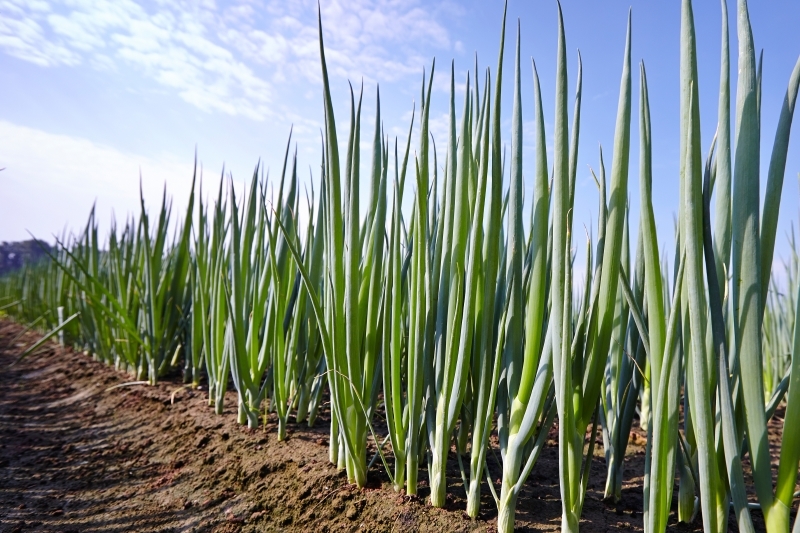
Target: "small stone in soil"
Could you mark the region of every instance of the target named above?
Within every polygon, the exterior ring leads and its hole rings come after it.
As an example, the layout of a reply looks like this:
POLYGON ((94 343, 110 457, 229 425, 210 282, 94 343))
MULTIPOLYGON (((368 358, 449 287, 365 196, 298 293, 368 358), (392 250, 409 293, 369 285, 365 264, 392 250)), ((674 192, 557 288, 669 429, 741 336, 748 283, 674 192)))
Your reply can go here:
POLYGON ((249 521, 252 522, 257 520, 261 518, 267 514, 267 512, 265 511, 256 511, 258 512, 253 512, 250 516, 249 521))

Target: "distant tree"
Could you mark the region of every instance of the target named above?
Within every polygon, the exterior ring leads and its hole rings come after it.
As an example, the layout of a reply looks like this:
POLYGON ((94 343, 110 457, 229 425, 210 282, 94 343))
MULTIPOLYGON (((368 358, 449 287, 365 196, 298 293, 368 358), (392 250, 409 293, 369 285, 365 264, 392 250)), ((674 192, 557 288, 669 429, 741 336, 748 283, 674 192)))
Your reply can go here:
POLYGON ((0 243, 0 276, 20 268, 25 264, 33 263, 41 260, 47 257, 45 250, 51 250, 50 245, 44 241, 31 239, 30 240, 14 242, 4 242, 0 243))

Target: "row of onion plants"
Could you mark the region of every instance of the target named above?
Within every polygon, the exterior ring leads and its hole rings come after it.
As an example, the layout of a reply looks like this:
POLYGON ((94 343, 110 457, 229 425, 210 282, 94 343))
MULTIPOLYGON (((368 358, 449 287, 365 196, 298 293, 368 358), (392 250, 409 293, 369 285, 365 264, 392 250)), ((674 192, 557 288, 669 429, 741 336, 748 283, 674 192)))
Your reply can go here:
POLYGON ((489 490, 498 510, 498 531, 513 531, 517 500, 556 422, 563 531, 578 531, 598 440, 606 462, 605 498, 620 500, 631 431, 636 422, 647 435, 643 498, 645 531, 665 532, 677 482, 677 519, 689 522, 701 514, 704 532, 727 531, 730 508, 740 531, 754 531, 750 510, 760 508, 769 532, 788 532, 800 457, 800 435, 784 432, 777 473, 773 471, 766 426, 782 405, 785 429, 800 423, 800 330, 796 324, 800 266, 796 251, 785 262, 785 281, 772 279, 774 251, 792 119, 800 81, 800 60, 791 74, 771 151, 764 203, 759 202, 761 157, 761 66, 756 57, 746 0, 737 0, 735 32, 738 43, 735 117, 732 121, 729 24, 726 0, 721 1, 722 42, 717 132, 706 154, 701 149, 696 30, 691 1, 682 0, 680 46, 680 170, 672 180, 680 195, 672 263, 662 257, 652 200, 654 177, 650 106, 645 65, 638 65, 639 95, 634 97, 631 14, 624 46, 614 140, 608 174, 601 149, 594 177, 599 202, 596 237, 586 236, 583 278, 578 280, 573 226, 582 101, 582 63, 578 53, 574 95, 570 96, 565 23, 558 10, 552 147, 549 151, 539 73, 532 61, 533 105, 523 107, 521 22, 516 27, 509 147, 504 147, 502 126, 506 28, 504 12, 496 71, 472 69, 460 83, 451 64, 446 146, 440 156, 429 131, 435 63, 423 77, 419 110, 414 110, 405 143, 386 135, 377 90, 375 119, 362 163, 362 92, 351 87, 346 148, 341 150, 320 22, 319 35, 325 127, 316 191, 309 182, 303 193, 290 137, 277 179, 258 165, 243 196, 224 173, 211 199, 196 175, 186 211, 175 224, 167 193, 154 217, 145 207, 101 241, 94 213, 81 233, 59 239, 50 261, 25 268, 0 280, 1 311, 32 328, 58 333, 74 346, 150 385, 181 364, 187 385, 207 387, 209 403, 221 415, 228 388, 236 389, 238 421, 255 429, 269 413, 277 419, 278 439, 285 439, 289 421, 315 423, 324 398, 330 399, 330 460, 361 488, 378 457, 397 490, 417 495, 426 470, 432 506, 446 505, 449 460, 456 458, 471 518, 479 515, 482 490, 489 490), (637 227, 630 226, 631 122, 638 119, 639 213, 637 227), (523 122, 533 119, 532 196, 525 196, 523 122), (743 463, 749 462, 756 499, 749 502, 743 463), (489 473, 490 460, 502 474, 499 484, 489 473))

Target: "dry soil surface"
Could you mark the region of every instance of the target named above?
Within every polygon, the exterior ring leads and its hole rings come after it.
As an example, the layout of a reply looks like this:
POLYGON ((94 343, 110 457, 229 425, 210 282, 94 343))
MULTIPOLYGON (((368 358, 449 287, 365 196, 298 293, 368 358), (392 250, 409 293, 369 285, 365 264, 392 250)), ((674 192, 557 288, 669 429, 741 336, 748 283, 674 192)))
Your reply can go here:
MULTIPOLYGON (((484 481, 482 515, 475 521, 465 516, 465 496, 455 456, 451 455, 447 508, 434 509, 428 504, 425 472, 419 498, 407 498, 393 491, 379 460, 369 472, 369 487, 360 490, 348 484, 345 475, 328 462, 329 421, 324 413, 312 429, 303 424, 290 424, 289 437, 279 443, 273 418, 254 432, 236 424, 234 394, 227 397, 224 415, 217 415, 208 407, 205 391, 184 389, 178 375, 155 386, 134 385, 110 388, 130 381, 130 377, 84 355, 51 343, 14 366, 9 366, 23 350, 37 340, 37 333, 27 333, 14 341, 23 328, 5 319, 0 325, 0 532, 44 531, 83 532, 158 531, 226 532, 283 531, 457 532, 496 531, 496 510, 484 481)), ((585 532, 642 530, 642 499, 643 433, 635 427, 625 467, 626 480, 619 505, 601 500, 606 470, 599 441, 580 529, 585 532)), ((517 531, 558 531, 561 516, 555 428, 518 501, 517 531)), ((699 517, 692 525, 676 524, 673 512, 669 529, 677 531, 700 531, 699 517)), ((491 476, 499 483, 501 472, 490 453, 491 476)))

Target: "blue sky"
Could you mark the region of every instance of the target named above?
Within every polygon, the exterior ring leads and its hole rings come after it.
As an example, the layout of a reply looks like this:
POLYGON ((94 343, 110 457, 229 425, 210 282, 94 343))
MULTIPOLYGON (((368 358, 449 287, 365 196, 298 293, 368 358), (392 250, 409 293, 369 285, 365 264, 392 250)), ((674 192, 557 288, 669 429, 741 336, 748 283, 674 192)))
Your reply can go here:
MULTIPOLYGON (((80 229, 94 201, 102 222, 138 211, 139 171, 148 202, 156 202, 165 183, 177 209, 185 205, 196 145, 206 183, 216 183, 223 166, 239 184, 248 181, 259 158, 277 175, 288 133, 293 124, 302 175, 318 174, 322 106, 315 0, 278 1, 274 0, 0 0, 0 69, 3 87, 0 102, 0 179, 0 240, 27 239, 28 231, 45 239, 65 228, 80 229)), ((502 5, 500 1, 321 0, 326 49, 340 128, 347 128, 349 79, 357 88, 363 79, 365 132, 373 131, 376 84, 380 84, 385 132, 404 142, 412 105, 418 98, 422 70, 437 58, 431 128, 444 155, 450 60, 455 61, 458 111, 462 108, 464 78, 478 55, 479 69, 496 68, 502 5)), ((653 130, 654 198, 662 247, 672 246, 672 219, 678 200, 678 52, 680 1, 581 1, 563 0, 571 84, 573 88, 578 48, 583 58, 583 100, 576 205, 576 236, 597 217, 597 194, 588 166, 596 168, 600 143, 610 166, 628 8, 633 13, 633 62, 645 61, 648 74, 653 130)), ((533 168, 531 57, 535 58, 541 79, 548 136, 552 131, 556 37, 556 1, 510 1, 505 70, 504 135, 510 138, 511 82, 516 19, 521 19, 523 112, 526 125, 524 168, 533 168)), ((764 49, 762 124, 762 191, 777 120, 789 77, 800 52, 800 2, 790 0, 750 3, 756 49, 764 49)), ((695 1, 703 146, 708 147, 716 127, 720 53, 720 4, 714 0, 695 1)), ((785 234, 797 218, 800 147, 797 119, 789 151, 777 253, 787 254, 785 234)), ((638 118, 633 117, 630 187, 633 223, 638 212, 638 118)), ((736 72, 735 18, 731 16, 732 72, 736 72)), ((632 85, 638 108, 638 72, 632 85)))

